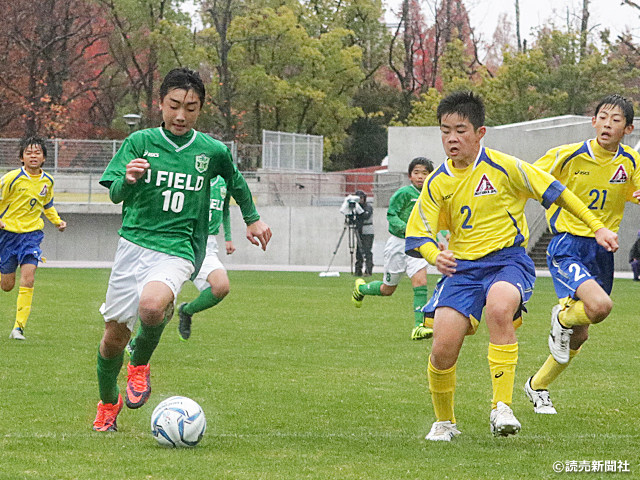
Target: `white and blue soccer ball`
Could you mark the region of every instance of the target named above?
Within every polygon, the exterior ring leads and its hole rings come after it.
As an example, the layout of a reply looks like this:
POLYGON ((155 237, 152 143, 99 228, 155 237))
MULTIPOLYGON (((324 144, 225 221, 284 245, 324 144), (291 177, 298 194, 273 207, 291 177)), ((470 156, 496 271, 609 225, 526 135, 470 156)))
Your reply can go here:
POLYGON ((154 410, 151 417, 151 427, 152 433, 160 445, 174 447, 194 447, 201 441, 206 429, 206 419, 203 411, 199 404, 189 398, 181 396, 173 396, 161 402, 154 410))

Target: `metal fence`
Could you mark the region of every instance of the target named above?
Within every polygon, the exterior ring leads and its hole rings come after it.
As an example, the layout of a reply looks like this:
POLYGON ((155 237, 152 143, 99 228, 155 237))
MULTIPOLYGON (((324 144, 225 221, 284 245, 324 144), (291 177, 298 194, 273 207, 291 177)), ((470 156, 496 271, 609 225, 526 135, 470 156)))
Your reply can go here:
POLYGON ((323 136, 278 132, 263 130, 262 168, 275 171, 322 172, 323 166, 323 136))
MULTIPOLYGON (((261 168, 275 171, 322 172, 323 164, 323 137, 320 136, 263 131, 263 145, 245 145, 234 142, 224 142, 230 149, 235 163, 241 171, 254 171, 261 168)), ((76 173, 99 174, 103 171, 122 144, 122 140, 95 140, 61 139, 48 139, 46 171, 54 174, 65 173, 76 173)), ((19 152, 19 138, 0 138, 0 172, 12 170, 20 167, 19 152)))
MULTIPOLYGON (((406 173, 355 174, 347 172, 301 173, 270 172, 259 170, 243 172, 257 206, 339 206, 347 195, 359 190, 367 192, 368 200, 378 207, 386 207, 391 196, 398 188, 406 183, 406 173)), ((55 203, 80 203, 84 204, 111 203, 106 189, 98 183, 102 173, 73 173, 69 169, 53 174, 55 182, 55 203)))
MULTIPOLYGON (((84 173, 97 174, 102 173, 123 142, 119 140, 95 140, 61 139, 48 139, 47 152, 47 162, 44 169, 53 174, 64 173, 84 173)), ((0 171, 6 171, 21 167, 21 163, 19 159, 19 139, 11 138, 0 138, 0 171)), ((225 142, 236 159, 238 154, 236 142, 225 142)))
MULTIPOLYGON (((406 183, 406 174, 359 172, 322 172, 322 137, 278 133, 279 143, 272 141, 274 137, 267 136, 265 146, 228 143, 238 167, 244 173, 257 205, 298 206, 340 205, 346 195, 361 190, 365 191, 375 206, 386 207, 390 197, 396 189, 406 183), (267 156, 263 155, 265 149, 273 151, 267 156), (262 163, 266 157, 269 163, 267 168, 262 163)), ((123 142, 119 140, 85 140, 53 139, 49 141, 45 170, 54 176, 56 202, 85 203, 110 203, 107 190, 99 184, 100 175, 123 142)), ((19 139, 0 139, 0 174, 19 167, 19 139)))
MULTIPOLYGON (((52 139, 48 141, 46 170, 55 174, 66 171, 77 173, 98 173, 103 171, 122 143, 120 140, 88 140, 66 139, 52 139)), ((21 165, 19 157, 19 139, 12 139, 2 138, 0 142, 0 170, 9 170, 17 168, 21 165)))

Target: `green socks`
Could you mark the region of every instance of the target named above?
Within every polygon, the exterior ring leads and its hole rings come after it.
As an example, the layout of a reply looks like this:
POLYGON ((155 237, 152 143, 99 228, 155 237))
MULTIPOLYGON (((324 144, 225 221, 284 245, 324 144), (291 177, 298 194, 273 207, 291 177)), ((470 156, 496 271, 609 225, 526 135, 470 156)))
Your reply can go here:
POLYGON ((218 304, 222 299, 218 298, 213 295, 211 288, 207 287, 206 289, 202 291, 198 297, 184 306, 182 310, 185 314, 192 315, 212 307, 218 304))
POLYGON ((147 365, 152 355, 160 340, 163 331, 167 323, 166 318, 163 322, 155 326, 146 325, 140 321, 140 328, 139 328, 134 341, 135 346, 131 358, 131 364, 134 366, 147 365))
POLYGON ((360 285, 359 289, 360 293, 364 295, 377 296, 382 296, 380 289, 383 284, 383 281, 373 281, 364 285, 360 285))
POLYGON ((428 296, 428 290, 426 284, 425 286, 413 287, 414 295, 414 299, 413 303, 414 309, 414 315, 415 327, 422 325, 424 321, 424 314, 421 310, 427 302, 428 296))
POLYGON ((118 401, 119 390, 117 382, 118 375, 123 363, 124 352, 122 352, 114 358, 108 359, 104 358, 98 351, 97 360, 97 370, 100 398, 104 404, 116 404, 118 401))

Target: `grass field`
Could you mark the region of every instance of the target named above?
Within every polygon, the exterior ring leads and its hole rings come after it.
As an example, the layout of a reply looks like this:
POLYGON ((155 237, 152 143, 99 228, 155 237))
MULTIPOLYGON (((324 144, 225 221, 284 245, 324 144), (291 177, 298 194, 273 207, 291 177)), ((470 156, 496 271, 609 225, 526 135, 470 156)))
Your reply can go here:
MULTIPOLYGON (((105 295, 108 270, 39 269, 26 343, 7 339, 14 317, 16 292, 0 294, 0 309, 5 325, 1 336, 0 479, 163 479, 465 479, 640 478, 640 427, 638 323, 639 285, 629 280, 615 280, 613 314, 604 324, 592 328, 591 336, 582 353, 551 389, 558 416, 535 415, 521 387, 547 356, 548 313, 555 300, 550 279, 540 277, 519 337, 520 351, 513 408, 523 427, 519 436, 493 439, 488 428, 491 388, 486 357, 488 338, 485 326, 466 340, 459 362, 456 413, 462 435, 450 443, 428 443, 423 439, 434 419, 427 391, 425 367, 431 341, 411 342, 409 336, 412 323, 410 284, 405 278, 393 298, 366 298, 360 311, 352 307, 349 298, 353 277, 321 278, 315 273, 229 272, 233 290, 221 305, 195 317, 193 335, 187 343, 178 340, 176 318, 171 322, 151 362, 153 393, 148 404, 138 410, 122 410, 117 433, 102 434, 91 431, 97 401, 96 354, 103 327, 98 309, 105 295), (172 450, 158 447, 149 430, 150 413, 161 400, 177 393, 198 400, 207 415, 208 431, 196 449, 172 450), (628 461, 630 473, 554 473, 553 462, 628 461)), ((189 283, 182 291, 181 301, 195 296, 195 288, 189 283)))

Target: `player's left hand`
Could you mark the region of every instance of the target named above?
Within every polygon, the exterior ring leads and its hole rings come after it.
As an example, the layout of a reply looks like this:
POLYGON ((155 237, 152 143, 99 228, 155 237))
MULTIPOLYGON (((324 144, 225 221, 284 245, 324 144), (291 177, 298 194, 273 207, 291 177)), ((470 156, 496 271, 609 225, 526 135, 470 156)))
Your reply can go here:
POLYGON ((595 232, 595 238, 598 244, 610 252, 616 252, 618 248, 618 234, 606 228, 601 228, 595 232))
POLYGON ((259 220, 247 226, 246 237, 251 243, 257 246, 261 246, 262 250, 266 250, 266 247, 271 238, 272 233, 268 225, 261 220, 259 220))
POLYGON ((66 229, 67 225, 68 224, 64 221, 61 221, 57 226, 58 230, 61 232, 62 232, 66 229))
POLYGON ((226 241, 225 243, 226 251, 227 255, 230 255, 235 252, 236 248, 233 243, 232 241, 226 241))
POLYGON ((640 200, 640 190, 636 191, 632 194, 634 198, 640 200))
POLYGON ((6 226, 6 225, 1 219, 0 221, 0 229, 4 229, 6 226))

